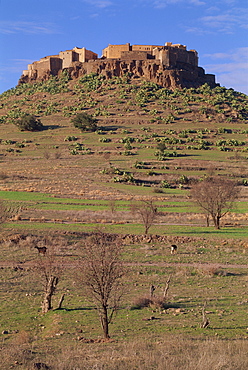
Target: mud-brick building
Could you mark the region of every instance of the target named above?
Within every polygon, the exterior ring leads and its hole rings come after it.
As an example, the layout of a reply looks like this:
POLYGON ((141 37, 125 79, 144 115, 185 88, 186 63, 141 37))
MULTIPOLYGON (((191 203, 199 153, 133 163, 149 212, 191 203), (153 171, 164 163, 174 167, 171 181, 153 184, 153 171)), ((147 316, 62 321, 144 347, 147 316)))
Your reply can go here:
POLYGON ((39 79, 40 78, 49 71, 50 71, 52 75, 57 75, 58 71, 62 69, 62 61, 58 56, 54 55, 55 56, 48 56, 41 59, 40 60, 28 65, 28 70, 23 71, 23 75, 26 76, 35 78, 39 79))
POLYGON ((35 79, 39 79, 43 77, 47 74, 52 75, 58 75, 58 72, 63 69, 69 67, 72 63, 77 61, 82 62, 87 62, 90 60, 94 60, 98 59, 98 55, 95 53, 85 48, 80 48, 76 47, 71 50, 62 51, 57 55, 47 56, 33 63, 28 65, 28 69, 23 71, 23 77, 27 76, 29 78, 35 79))
POLYGON ((98 59, 98 55, 95 53, 85 48, 80 48, 76 47, 71 50, 63 51, 62 50, 59 54, 59 57, 62 61, 62 68, 68 68, 72 62, 78 61, 84 63, 82 62, 87 62, 90 60, 94 60, 98 59))
POLYGON ((128 59, 137 60, 154 59, 153 54, 152 54, 154 49, 158 47, 162 47, 163 46, 147 45, 130 45, 130 43, 125 43, 127 44, 113 45, 109 44, 108 47, 107 47, 102 50, 102 54, 103 58, 112 59, 128 59))
POLYGON ((185 45, 177 44, 172 44, 171 42, 167 42, 165 45, 130 45, 130 43, 117 45, 107 45, 109 46, 102 50, 103 58, 110 59, 119 59, 128 61, 135 60, 155 60, 165 67, 180 68, 180 64, 189 64, 195 67, 199 66, 198 65, 198 53, 194 50, 187 50, 185 45))
POLYGON ((71 79, 75 79, 84 75, 93 73, 102 75, 108 79, 113 77, 126 75, 140 77, 171 89, 197 87, 207 83, 212 87, 216 86, 214 75, 205 73, 204 69, 198 66, 198 53, 194 50, 187 50, 186 45, 174 44, 168 42, 163 45, 131 45, 130 43, 115 45, 110 44, 102 50, 102 55, 99 59, 97 54, 85 48, 81 48, 75 47, 71 50, 61 51, 58 55, 54 55, 43 58, 41 60, 28 65, 28 69, 24 71, 18 84, 39 81, 47 81, 51 76, 57 76, 66 68, 71 79))

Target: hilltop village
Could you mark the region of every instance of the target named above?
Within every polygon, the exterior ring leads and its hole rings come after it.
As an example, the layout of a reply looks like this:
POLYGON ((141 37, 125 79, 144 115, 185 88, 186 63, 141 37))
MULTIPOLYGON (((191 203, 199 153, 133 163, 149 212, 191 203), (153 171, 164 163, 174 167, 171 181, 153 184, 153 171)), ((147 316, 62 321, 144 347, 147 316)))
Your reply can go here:
POLYGON ((31 83, 37 81, 45 81, 52 76, 59 76, 63 70, 67 69, 71 78, 77 78, 86 74, 94 73, 103 75, 107 78, 129 74, 131 76, 143 77, 164 87, 170 88, 197 87, 207 82, 212 87, 216 86, 214 75, 205 73, 204 69, 198 66, 198 53, 194 50, 187 50, 186 45, 174 44, 167 42, 164 46, 160 45, 131 45, 130 43, 118 45, 108 45, 102 52, 100 59, 97 54, 85 48, 80 48, 76 47, 71 50, 62 51, 57 55, 53 55, 45 57, 28 65, 28 69, 24 71, 18 83, 31 83))

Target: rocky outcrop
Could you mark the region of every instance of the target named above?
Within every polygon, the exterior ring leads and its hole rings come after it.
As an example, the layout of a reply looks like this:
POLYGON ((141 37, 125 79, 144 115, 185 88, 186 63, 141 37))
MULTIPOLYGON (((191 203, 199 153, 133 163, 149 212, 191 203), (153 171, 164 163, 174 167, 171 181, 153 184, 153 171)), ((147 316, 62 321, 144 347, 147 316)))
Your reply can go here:
MULTIPOLYGON (((133 77, 142 77, 149 81, 154 82, 162 86, 170 89, 181 88, 189 88, 193 87, 196 88, 206 83, 208 83, 212 88, 216 86, 214 75, 206 74, 203 68, 186 63, 182 63, 176 68, 169 68, 161 64, 159 60, 134 60, 126 61, 118 59, 99 59, 86 62, 72 62, 70 66, 67 69, 71 78, 76 79, 87 74, 95 73, 104 76, 109 79, 115 76, 119 76, 121 77, 128 74, 133 77)), ((34 70, 29 75, 21 76, 18 84, 27 83, 31 83, 37 81, 46 81, 53 74, 48 71, 44 71, 42 74, 38 71, 34 70)), ((59 70, 58 75, 63 71, 59 70)))

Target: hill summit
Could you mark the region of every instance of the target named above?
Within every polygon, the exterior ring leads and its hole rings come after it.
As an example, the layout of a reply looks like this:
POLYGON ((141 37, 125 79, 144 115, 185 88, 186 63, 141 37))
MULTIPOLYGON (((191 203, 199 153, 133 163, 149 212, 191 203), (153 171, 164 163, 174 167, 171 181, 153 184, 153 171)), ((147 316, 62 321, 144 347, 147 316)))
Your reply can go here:
POLYGON ((85 48, 80 48, 76 47, 70 50, 62 51, 57 55, 47 56, 28 65, 28 69, 24 71, 19 81, 19 84, 36 82, 37 81, 46 81, 52 76, 60 75, 64 70, 68 71, 69 76, 73 79, 92 73, 105 76, 107 78, 111 78, 114 76, 121 77, 125 75, 141 77, 158 84, 169 89, 198 87, 206 83, 212 87, 217 86, 214 75, 210 74, 206 74, 204 69, 198 66, 198 53, 194 50, 187 50, 186 45, 174 44, 167 42, 164 46, 158 45, 130 45, 130 43, 118 45, 109 45, 102 51, 102 55, 99 59, 97 54, 85 48))

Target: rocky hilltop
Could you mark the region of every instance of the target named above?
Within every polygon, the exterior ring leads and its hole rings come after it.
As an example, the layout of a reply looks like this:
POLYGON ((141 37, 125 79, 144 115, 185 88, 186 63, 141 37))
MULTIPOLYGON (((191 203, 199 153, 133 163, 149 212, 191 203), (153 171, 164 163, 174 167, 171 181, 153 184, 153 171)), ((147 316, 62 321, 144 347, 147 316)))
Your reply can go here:
POLYGON ((107 78, 128 75, 134 77, 142 77, 147 80, 154 82, 164 87, 172 89, 179 88, 188 88, 192 87, 196 88, 206 83, 212 87, 216 86, 214 75, 205 73, 204 69, 198 66, 198 53, 194 50, 187 50, 185 45, 178 44, 166 43, 165 46, 149 45, 132 45, 128 44, 120 45, 110 45, 103 50, 103 56, 99 59, 97 54, 84 48, 75 48, 67 51, 61 52, 57 55, 49 56, 42 59, 29 65, 28 70, 24 71, 19 81, 19 84, 48 80, 52 76, 58 76, 66 69, 71 79, 75 79, 88 74, 94 73, 99 75, 103 75, 107 78))
POLYGON ((123 76, 127 74, 131 75, 133 77, 144 77, 146 80, 154 82, 164 87, 173 89, 178 88, 187 88, 194 87, 196 88, 206 83, 208 83, 212 88, 216 86, 215 80, 213 75, 205 74, 204 69, 199 67, 192 68, 188 68, 174 69, 166 69, 158 63, 154 61, 142 60, 123 61, 121 60, 103 60, 99 61, 95 61, 92 63, 85 63, 75 62, 67 69, 71 78, 77 78, 86 74, 94 73, 103 75, 107 78, 111 78, 114 76, 123 76))

